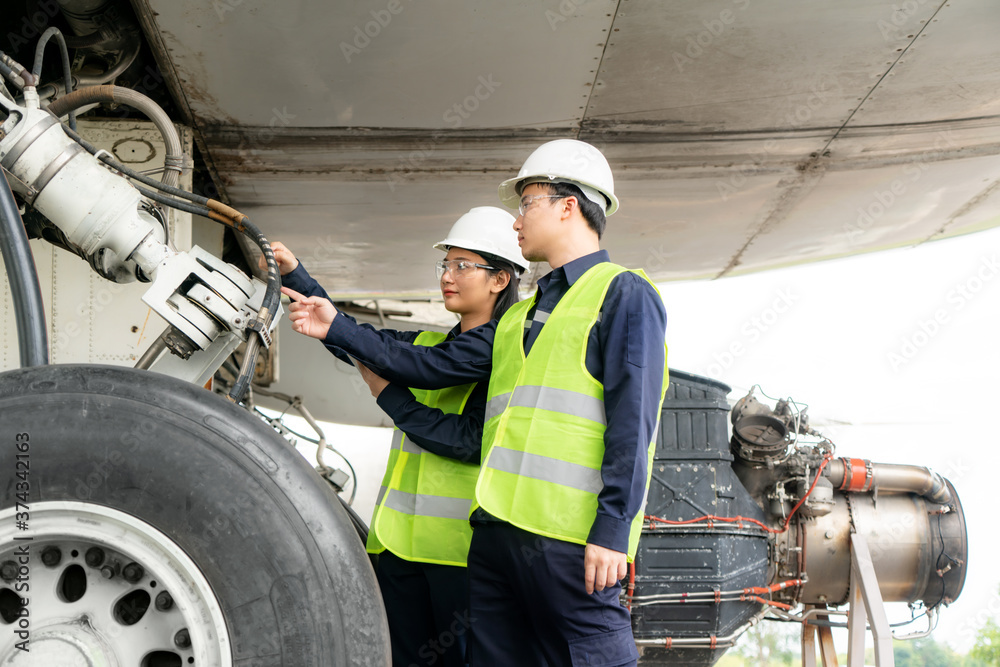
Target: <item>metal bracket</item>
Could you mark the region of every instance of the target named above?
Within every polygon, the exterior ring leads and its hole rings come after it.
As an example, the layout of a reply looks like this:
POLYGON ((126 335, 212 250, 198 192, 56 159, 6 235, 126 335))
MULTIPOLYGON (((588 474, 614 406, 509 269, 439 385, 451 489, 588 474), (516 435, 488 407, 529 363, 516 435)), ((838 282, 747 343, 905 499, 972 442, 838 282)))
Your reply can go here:
POLYGON ((7 178, 8 182, 13 190, 24 197, 25 199, 32 200, 37 196, 38 191, 29 184, 26 183, 11 172, 5 167, 0 167, 7 178))
MULTIPOLYGON (((803 621, 801 638, 802 646, 802 667, 817 667, 816 656, 817 635, 821 661, 823 667, 839 667, 838 660, 833 640, 831 627, 811 625, 803 621)), ((829 614, 816 614, 817 620, 829 620, 829 614)), ((807 610, 818 608, 807 605, 807 610)))
POLYGON ((875 663, 877 667, 893 667, 892 635, 874 568, 867 540, 861 535, 854 533, 850 537, 851 568, 849 601, 850 611, 848 618, 848 658, 847 667, 863 667, 864 663, 866 625, 870 622, 874 643, 875 663))

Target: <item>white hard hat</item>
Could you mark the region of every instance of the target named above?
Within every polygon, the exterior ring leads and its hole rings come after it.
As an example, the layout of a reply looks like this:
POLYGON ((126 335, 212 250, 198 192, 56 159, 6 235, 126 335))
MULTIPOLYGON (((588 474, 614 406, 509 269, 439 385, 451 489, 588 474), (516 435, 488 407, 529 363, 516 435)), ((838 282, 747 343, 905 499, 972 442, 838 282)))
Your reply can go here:
POLYGON ((450 247, 457 247, 498 257, 507 261, 519 268, 521 272, 527 270, 529 263, 522 255, 517 240, 517 233, 513 230, 514 216, 501 208, 484 206, 472 208, 455 222, 445 239, 435 244, 434 248, 447 251, 450 247))
POLYGON ((527 158, 516 177, 503 181, 499 187, 500 200, 509 208, 518 209, 522 188, 532 183, 567 183, 578 186, 587 198, 600 206, 608 217, 619 208, 619 202, 614 193, 614 184, 611 169, 602 153, 592 145, 577 140, 561 139, 548 142, 539 147, 527 158))

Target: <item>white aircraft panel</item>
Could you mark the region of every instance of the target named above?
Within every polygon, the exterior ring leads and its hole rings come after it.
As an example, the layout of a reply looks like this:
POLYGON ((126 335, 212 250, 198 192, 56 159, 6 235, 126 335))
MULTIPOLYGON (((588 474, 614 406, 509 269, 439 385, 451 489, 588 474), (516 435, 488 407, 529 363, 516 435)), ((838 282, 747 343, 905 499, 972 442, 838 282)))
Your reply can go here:
POLYGON ((393 127, 422 128, 571 127, 582 119, 603 47, 616 2, 605 0, 563 4, 555 1, 449 2, 442 0, 367 0, 359 2, 268 2, 264 0, 201 2, 166 0, 147 0, 146 4, 195 115, 206 124, 246 125, 260 127, 393 127))
POLYGON ((880 32, 896 49, 893 66, 873 94, 866 98, 849 125, 880 126, 908 123, 936 123, 964 118, 991 118, 994 125, 1000 113, 1000 98, 996 81, 997 63, 1000 59, 1000 42, 996 34, 1000 21, 1000 6, 992 0, 965 0, 961 2, 933 3, 900 3, 892 16, 896 19, 880 23, 880 32), (928 9, 934 11, 932 18, 923 16, 928 9))
MULTIPOLYGON (((800 262, 858 253, 860 249, 877 249, 917 243, 935 236, 940 229, 942 220, 948 220, 1000 178, 1000 165, 992 157, 927 163, 918 161, 861 171, 828 171, 806 197, 801 200, 778 226, 763 233, 744 254, 741 270, 751 270, 773 264, 775 257, 784 256, 800 262), (829 215, 830 210, 840 212, 836 217, 829 215)), ((974 216, 968 214, 961 222, 967 226, 972 220, 980 222, 1000 216, 1000 202, 995 197, 980 202, 974 216)), ((962 233, 962 225, 955 225, 948 233, 962 233)))
MULTIPOLYGON (((850 113, 890 66, 897 46, 885 42, 877 27, 879 18, 893 14, 891 2, 752 2, 748 0, 703 0, 699 2, 664 3, 653 0, 632 0, 622 5, 604 60, 586 121, 596 127, 625 124, 653 131, 695 133, 758 131, 796 131, 807 128, 825 128, 828 137, 849 118, 850 113)), ((915 8, 921 17, 929 16, 933 10, 928 2, 915 8)))

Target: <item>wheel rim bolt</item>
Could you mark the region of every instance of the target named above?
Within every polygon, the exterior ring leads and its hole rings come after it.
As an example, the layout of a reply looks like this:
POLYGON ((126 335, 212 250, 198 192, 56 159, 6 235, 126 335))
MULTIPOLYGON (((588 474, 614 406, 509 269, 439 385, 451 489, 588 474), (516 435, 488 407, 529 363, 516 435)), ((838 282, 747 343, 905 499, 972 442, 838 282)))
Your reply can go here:
POLYGON ((93 567, 98 567, 102 565, 105 559, 105 554, 104 550, 98 547, 93 547, 88 549, 85 555, 85 561, 88 566, 93 567))
POLYGON ((62 555, 61 551, 58 547, 51 546, 44 548, 41 554, 41 559, 44 565, 48 567, 54 567, 60 564, 62 555))
POLYGON ((177 632, 174 637, 174 642, 177 647, 183 649, 190 648, 191 644, 189 631, 185 628, 177 632))
POLYGON ((155 608, 160 611, 166 611, 172 608, 174 603, 171 595, 166 591, 162 591, 156 596, 155 603, 155 608))
POLYGON ((136 583, 142 579, 144 575, 144 569, 139 563, 131 562, 123 568, 122 575, 128 583, 136 583))
POLYGON ((106 565, 101 568, 101 574, 103 578, 108 579, 112 579, 115 575, 115 569, 110 565, 106 565))
POLYGON ((0 564, 0 578, 8 582, 13 581, 17 575, 18 569, 17 565, 14 561, 8 560, 0 564))

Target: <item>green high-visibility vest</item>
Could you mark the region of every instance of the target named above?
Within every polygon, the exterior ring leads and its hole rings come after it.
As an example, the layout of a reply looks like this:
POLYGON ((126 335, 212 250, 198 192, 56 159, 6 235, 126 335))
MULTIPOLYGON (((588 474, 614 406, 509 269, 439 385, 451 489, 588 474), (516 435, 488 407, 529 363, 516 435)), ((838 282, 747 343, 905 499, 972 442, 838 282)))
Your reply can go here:
MULTIPOLYGON (((535 299, 526 300, 512 306, 498 324, 495 337, 484 432, 483 462, 476 490, 476 500, 487 512, 529 532, 584 545, 596 517, 598 496, 603 487, 601 473, 606 425, 603 385, 588 372, 585 364, 588 334, 597 321, 609 287, 614 277, 628 269, 609 263, 600 263, 591 268, 567 291, 550 314, 526 357, 523 342, 525 319, 535 299)), ((644 519, 640 510, 632 522, 628 551, 629 560, 633 559, 644 519)), ((646 486, 648 490, 655 440, 655 435, 649 444, 646 486)), ((649 372, 663 372, 664 381, 659 398, 661 404, 667 383, 666 359, 662 370, 649 368, 649 372)), ((635 273, 649 280, 641 270, 635 273)))
MULTIPOLYGON (((469 518, 479 468, 478 462, 465 463, 428 452, 411 441, 397 428, 394 433, 386 471, 376 505, 366 546, 369 553, 379 553, 385 550, 407 560, 466 567, 472 533, 469 518)), ((450 414, 461 414, 475 386, 474 383, 438 390, 410 389, 419 403, 450 414)), ((445 340, 446 334, 424 331, 415 340, 416 345, 433 346, 445 340)))

